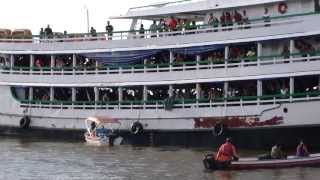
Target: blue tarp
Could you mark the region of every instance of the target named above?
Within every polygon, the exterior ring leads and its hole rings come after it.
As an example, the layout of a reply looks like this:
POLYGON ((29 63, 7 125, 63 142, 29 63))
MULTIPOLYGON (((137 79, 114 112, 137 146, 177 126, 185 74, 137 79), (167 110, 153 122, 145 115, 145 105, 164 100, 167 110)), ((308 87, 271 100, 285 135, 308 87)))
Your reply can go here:
POLYGON ((104 64, 112 64, 116 65, 125 64, 131 64, 143 61, 145 59, 153 56, 157 54, 158 53, 170 50, 175 54, 188 55, 196 55, 201 54, 212 51, 224 48, 224 45, 212 45, 208 46, 199 46, 195 47, 179 48, 174 49, 152 50, 147 50, 125 51, 113 52, 95 53, 91 53, 83 54, 81 55, 87 58, 96 60, 101 63, 104 64))
POLYGON ((198 55, 208 52, 217 50, 222 49, 226 46, 222 45, 210 45, 208 46, 201 46, 191 47, 183 48, 171 49, 171 52, 172 50, 175 54, 192 55, 198 55))

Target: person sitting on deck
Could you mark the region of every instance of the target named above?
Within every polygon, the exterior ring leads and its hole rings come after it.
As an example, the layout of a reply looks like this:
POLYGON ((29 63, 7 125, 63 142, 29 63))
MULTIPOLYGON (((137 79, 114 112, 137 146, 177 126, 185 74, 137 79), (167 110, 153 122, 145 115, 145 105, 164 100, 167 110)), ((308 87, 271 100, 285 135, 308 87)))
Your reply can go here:
POLYGON ((271 159, 284 159, 286 157, 283 152, 282 153, 281 146, 278 144, 276 144, 272 147, 270 155, 271 157, 271 159))
POLYGON ((307 148, 303 141, 301 140, 298 146, 297 147, 296 152, 296 156, 301 157, 308 157, 309 155, 308 149, 307 148))
POLYGON ((234 160, 238 160, 239 158, 239 156, 237 155, 235 146, 231 143, 231 139, 227 137, 225 143, 221 145, 216 156, 216 161, 222 162, 226 162, 234 160))

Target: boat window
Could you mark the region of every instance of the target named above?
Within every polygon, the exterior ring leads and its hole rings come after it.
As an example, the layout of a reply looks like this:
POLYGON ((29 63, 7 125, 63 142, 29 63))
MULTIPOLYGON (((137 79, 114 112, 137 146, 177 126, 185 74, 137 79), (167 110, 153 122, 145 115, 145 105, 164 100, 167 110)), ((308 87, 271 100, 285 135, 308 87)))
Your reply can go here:
POLYGON ((16 87, 12 87, 10 88, 11 90, 12 95, 15 99, 20 100, 28 100, 29 98, 29 87, 26 87, 18 86, 16 87))
POLYGON ((227 97, 235 97, 252 96, 257 96, 257 81, 255 80, 248 80, 244 81, 237 81, 229 82, 228 88, 227 97))
POLYGON ((139 86, 134 86, 130 87, 125 87, 121 90, 123 90, 123 100, 126 101, 141 101, 143 98, 143 87, 139 86))
POLYGON ((169 86, 148 86, 148 100, 164 100, 169 97, 169 86))
POLYGON ((173 86, 174 90, 174 95, 176 99, 195 99, 196 97, 196 85, 194 84, 186 84, 182 85, 175 85, 173 86))
POLYGON ((14 66, 17 67, 29 67, 30 65, 30 55, 14 55, 14 66))
POLYGON ((99 91, 99 101, 107 102, 114 101, 118 101, 118 88, 114 87, 102 87, 98 89, 99 91))
POLYGON ((94 101, 95 98, 93 97, 95 97, 94 92, 94 88, 92 87, 83 87, 79 88, 76 88, 76 101, 94 101))
POLYGON ((224 95, 223 88, 224 90, 224 83, 202 83, 204 84, 200 84, 201 90, 200 95, 200 99, 207 99, 212 101, 216 99, 217 98, 222 98, 224 95))
POLYGON ((277 78, 279 79, 274 79, 264 80, 262 81, 263 89, 262 88, 263 95, 277 95, 275 94, 282 95, 288 95, 289 93, 289 78, 277 78))
POLYGON ((72 96, 72 92, 71 88, 62 88, 56 87, 58 88, 54 88, 54 99, 60 101, 71 101, 72 99, 71 100, 72 96))
POLYGON ((34 87, 33 90, 33 100, 35 100, 40 101, 38 100, 45 101, 49 101, 50 99, 50 88, 48 87, 34 87))
POLYGON ((314 92, 319 91, 319 76, 304 76, 300 77, 295 77, 294 80, 294 92, 297 93, 314 92))

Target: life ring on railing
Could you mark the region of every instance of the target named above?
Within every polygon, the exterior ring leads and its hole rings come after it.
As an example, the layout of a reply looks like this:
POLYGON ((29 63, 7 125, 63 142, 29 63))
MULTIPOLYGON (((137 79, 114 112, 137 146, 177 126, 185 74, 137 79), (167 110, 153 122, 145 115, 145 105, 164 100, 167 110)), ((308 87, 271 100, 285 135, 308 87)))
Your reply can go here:
POLYGON ((288 9, 288 5, 284 2, 280 2, 282 3, 279 3, 278 8, 279 13, 284 14, 286 13, 288 9))
POLYGON ((137 121, 133 123, 131 127, 131 133, 136 135, 142 133, 143 131, 143 125, 139 122, 137 121))
POLYGON ((224 125, 221 123, 217 123, 213 128, 212 132, 214 136, 216 136, 217 137, 222 135, 224 131, 224 125))
POLYGON ((28 129, 30 127, 30 123, 31 121, 29 117, 28 116, 24 116, 23 119, 22 117, 19 123, 20 128, 24 129, 28 129))

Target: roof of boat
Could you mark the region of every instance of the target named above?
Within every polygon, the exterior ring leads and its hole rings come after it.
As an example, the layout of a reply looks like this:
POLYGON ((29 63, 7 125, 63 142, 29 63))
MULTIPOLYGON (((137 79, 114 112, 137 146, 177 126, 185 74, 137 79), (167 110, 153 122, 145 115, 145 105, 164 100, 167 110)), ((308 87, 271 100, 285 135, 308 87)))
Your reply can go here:
POLYGON ((235 0, 177 0, 179 1, 157 3, 145 6, 134 7, 129 9, 127 13, 123 16, 111 17, 113 19, 152 19, 152 17, 159 17, 163 16, 166 17, 175 14, 189 14, 193 12, 195 13, 211 11, 212 10, 230 8, 236 8, 246 6, 258 5, 263 4, 281 2, 288 0, 241 0, 243 1, 235 0))
POLYGON ((88 121, 92 121, 98 124, 114 123, 119 124, 120 124, 120 121, 118 119, 105 116, 93 116, 89 117, 85 120, 88 121))

